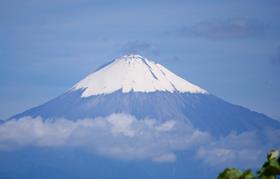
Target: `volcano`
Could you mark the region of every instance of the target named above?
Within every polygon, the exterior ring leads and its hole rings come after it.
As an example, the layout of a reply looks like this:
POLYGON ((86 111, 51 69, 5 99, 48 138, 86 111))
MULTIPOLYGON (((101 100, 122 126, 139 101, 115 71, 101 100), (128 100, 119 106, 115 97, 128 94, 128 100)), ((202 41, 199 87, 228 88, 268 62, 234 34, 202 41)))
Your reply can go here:
POLYGON ((123 113, 132 115, 139 119, 143 119, 147 117, 162 121, 171 120, 182 120, 203 131, 207 131, 216 136, 228 134, 232 131, 238 132, 242 132, 250 130, 260 130, 266 127, 273 127, 280 128, 280 123, 263 114, 255 112, 243 107, 229 103, 211 94, 204 89, 187 81, 173 73, 163 66, 147 59, 139 55, 127 55, 116 59, 98 69, 73 86, 70 90, 44 104, 11 117, 10 119, 17 119, 26 116, 30 116, 35 117, 40 116, 45 119, 56 118, 65 118, 71 120, 77 120, 85 118, 89 118, 104 117, 114 113, 123 113))
POLYGON ((280 122, 265 115, 225 101, 202 88, 178 76, 163 66, 139 55, 127 55, 116 59, 101 67, 83 79, 61 95, 43 104, 11 117, 0 125, 0 178, 98 178, 111 179, 122 178, 149 179, 162 178, 171 179, 200 178, 216 178, 218 172, 228 166, 251 168, 257 170, 256 166, 260 166, 262 158, 269 149, 279 147, 280 130, 280 122))
POLYGON ((265 115, 225 101, 202 88, 178 76, 163 66, 139 55, 127 55, 111 61, 83 79, 61 95, 43 104, 11 117, 0 125, 0 178, 102 178, 106 179, 125 178, 146 179, 164 178, 168 179, 203 178, 215 178, 219 172, 227 166, 251 168, 257 170, 255 166, 260 166, 262 158, 269 149, 279 147, 280 130, 280 122, 265 115))

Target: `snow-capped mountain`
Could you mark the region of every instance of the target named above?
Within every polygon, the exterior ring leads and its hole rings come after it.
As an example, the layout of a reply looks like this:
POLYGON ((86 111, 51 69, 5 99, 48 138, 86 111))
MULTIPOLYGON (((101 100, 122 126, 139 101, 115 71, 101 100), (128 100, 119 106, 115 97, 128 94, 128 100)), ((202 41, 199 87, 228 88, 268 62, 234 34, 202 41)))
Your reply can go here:
POLYGON ((192 84, 176 75, 161 65, 154 62, 148 60, 144 58, 139 55, 129 55, 115 60, 111 63, 104 67, 91 74, 81 81, 75 85, 72 89, 73 91, 81 89, 84 90, 81 96, 86 97, 103 94, 109 94, 120 90, 124 93, 133 92, 154 92, 158 91, 171 92, 171 93, 176 92, 203 93, 201 94, 207 93, 206 91, 197 86, 192 84))
POLYGON ((122 178, 149 179, 162 178, 171 179, 200 178, 215 178, 220 170, 227 166, 253 168, 260 164, 265 153, 269 149, 279 147, 280 127, 280 122, 261 114, 239 106, 231 104, 211 94, 204 89, 185 80, 176 75, 161 65, 137 55, 129 55, 117 59, 103 66, 76 84, 63 94, 41 105, 14 116, 0 125, 0 178, 98 178, 111 179, 122 178))
POLYGON ((248 130, 260 130, 264 127, 280 127, 280 123, 262 114, 251 111, 243 107, 231 104, 209 93, 205 90, 179 77, 161 65, 137 55, 128 55, 117 59, 106 65, 98 69, 76 84, 69 90, 65 93, 44 104, 14 116, 10 119, 28 116, 36 117, 41 115, 44 119, 53 118, 64 118, 74 120, 89 118, 104 117, 114 113, 124 113, 132 115, 139 119, 150 118, 162 121, 171 120, 182 120, 187 122, 200 130, 210 132, 214 135, 228 134, 232 131, 242 132, 248 130))

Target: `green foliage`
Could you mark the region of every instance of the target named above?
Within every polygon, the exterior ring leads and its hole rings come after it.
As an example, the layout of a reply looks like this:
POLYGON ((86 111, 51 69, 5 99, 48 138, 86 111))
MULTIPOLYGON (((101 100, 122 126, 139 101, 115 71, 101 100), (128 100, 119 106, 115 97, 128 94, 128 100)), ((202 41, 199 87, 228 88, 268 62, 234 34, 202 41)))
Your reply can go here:
POLYGON ((263 165, 259 171, 258 170, 258 175, 260 179, 274 179, 276 175, 280 175, 280 157, 278 160, 274 159, 269 160, 263 164, 263 165))
POLYGON ((226 168, 223 172, 219 174, 218 179, 255 179, 253 172, 251 170, 247 170, 243 172, 238 169, 234 168, 226 168))
POLYGON ((255 179, 256 178, 253 173, 252 170, 248 169, 249 170, 244 171, 242 175, 241 175, 239 179, 255 179))
POLYGON ((257 179, 255 178, 264 179, 275 179, 277 175, 280 175, 280 161, 279 152, 280 151, 272 149, 267 155, 267 160, 262 166, 258 172, 257 175, 257 177, 255 177, 253 173, 250 169, 243 172, 238 169, 234 168, 227 168, 222 172, 219 174, 217 178, 220 179, 257 179))
POLYGON ((219 174, 218 179, 239 179, 242 174, 243 173, 239 170, 235 168, 226 168, 223 172, 219 174))

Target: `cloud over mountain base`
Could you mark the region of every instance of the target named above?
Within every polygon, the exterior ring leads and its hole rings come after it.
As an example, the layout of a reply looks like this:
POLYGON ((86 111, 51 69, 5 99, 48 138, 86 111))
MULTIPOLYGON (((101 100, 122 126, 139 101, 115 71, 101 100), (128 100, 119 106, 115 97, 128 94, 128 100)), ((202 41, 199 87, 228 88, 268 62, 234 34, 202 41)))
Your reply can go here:
POLYGON ((279 147, 280 130, 270 129, 265 129, 261 134, 254 131, 250 131, 239 134, 233 133, 218 139, 211 136, 211 134, 194 128, 184 121, 172 120, 161 122, 154 119, 137 119, 132 116, 124 114, 113 114, 107 117, 92 119, 83 119, 75 121, 64 119, 49 119, 45 120, 39 117, 35 118, 29 117, 25 117, 18 120, 11 120, 6 122, 0 126, 0 150, 17 150, 28 146, 37 147, 77 147, 90 152, 123 160, 138 160, 149 159, 155 162, 165 163, 168 162, 176 162, 177 157, 176 153, 183 151, 195 152, 195 156, 205 164, 213 166, 226 164, 231 165, 245 164, 251 166, 256 164, 256 162, 261 162, 264 155, 270 148, 279 147))

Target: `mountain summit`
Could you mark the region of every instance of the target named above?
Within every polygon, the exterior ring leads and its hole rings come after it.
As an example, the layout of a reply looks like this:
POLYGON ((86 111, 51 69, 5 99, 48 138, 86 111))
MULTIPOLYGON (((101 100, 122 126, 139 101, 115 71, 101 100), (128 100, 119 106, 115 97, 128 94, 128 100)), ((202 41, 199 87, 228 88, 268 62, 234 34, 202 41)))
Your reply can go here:
POLYGON ((73 91, 83 89, 82 97, 87 97, 95 95, 112 93, 116 91, 120 90, 124 93, 132 92, 147 92, 164 91, 173 93, 174 92, 204 93, 208 93, 205 90, 181 78, 170 71, 163 66, 147 59, 139 55, 127 55, 115 60, 109 64, 91 74, 84 79, 77 83, 72 89, 73 91))

